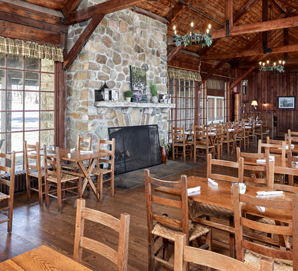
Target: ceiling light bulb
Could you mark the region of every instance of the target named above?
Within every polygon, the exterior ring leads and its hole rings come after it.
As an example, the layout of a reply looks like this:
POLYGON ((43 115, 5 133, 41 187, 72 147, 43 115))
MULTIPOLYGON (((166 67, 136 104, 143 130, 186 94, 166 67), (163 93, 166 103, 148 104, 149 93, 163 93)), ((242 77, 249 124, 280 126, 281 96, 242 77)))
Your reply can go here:
POLYGON ((210 25, 209 23, 208 28, 211 29, 211 24, 210 25))
POLYGON ((267 64, 269 64, 269 60, 267 60, 267 64))
POLYGON ((279 64, 281 64, 281 60, 279 60, 279 64))
POLYGON ((208 30, 207 28, 206 33, 209 34, 209 29, 208 30))
POLYGON ((174 30, 176 30, 176 26, 174 24, 173 29, 174 30))
POLYGON ((191 27, 195 26, 194 25, 193 21, 192 23, 191 21, 191 27))
POLYGON ((274 66, 276 66, 276 62, 274 62, 274 66))
POLYGON ((263 66, 265 66, 265 62, 263 62, 263 66))
POLYGON ((283 66, 285 63, 285 61, 283 61, 283 66))
POLYGON ((262 62, 259 62, 260 67, 262 64, 262 62))
POLYGON ((174 32, 176 36, 176 29, 174 32))

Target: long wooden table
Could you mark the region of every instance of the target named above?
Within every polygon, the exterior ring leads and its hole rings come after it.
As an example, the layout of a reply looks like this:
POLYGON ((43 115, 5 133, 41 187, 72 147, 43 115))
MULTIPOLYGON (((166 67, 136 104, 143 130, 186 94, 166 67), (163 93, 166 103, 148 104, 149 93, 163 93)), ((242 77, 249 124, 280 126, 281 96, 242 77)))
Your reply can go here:
MULTIPOLYGON (((72 153, 70 158, 68 157, 68 153, 70 153, 70 149, 66 148, 59 148, 60 159, 67 161, 73 162, 77 163, 80 169, 81 169, 81 173, 77 173, 72 171, 68 171, 62 170, 63 173, 69 174, 84 178, 84 182, 82 186, 82 196, 84 192, 88 183, 89 183, 90 186, 96 197, 99 199, 99 195, 96 190, 96 188, 91 179, 91 175, 92 171, 95 166, 96 159, 107 156, 107 154, 105 153, 92 152, 88 153, 84 153, 77 150, 76 150, 72 153), (87 167, 82 163, 85 161, 90 161, 90 162, 87 167)), ((47 149, 47 155, 53 157, 55 157, 55 151, 48 151, 47 149)))
MULTIPOLYGON (((275 166, 278 167, 288 167, 288 160, 287 158, 283 159, 280 157, 275 157, 275 166)), ((244 164, 257 165, 265 165, 265 163, 257 163, 257 159, 255 158, 244 158, 244 164)), ((298 165, 296 164, 292 164, 293 169, 294 168, 298 168, 298 165)))
POLYGON ((0 263, 0 271, 37 271, 41 270, 54 271, 87 271, 92 270, 86 267, 58 252, 46 246, 42 246, 37 248, 30 251, 24 253, 6 261, 0 263))

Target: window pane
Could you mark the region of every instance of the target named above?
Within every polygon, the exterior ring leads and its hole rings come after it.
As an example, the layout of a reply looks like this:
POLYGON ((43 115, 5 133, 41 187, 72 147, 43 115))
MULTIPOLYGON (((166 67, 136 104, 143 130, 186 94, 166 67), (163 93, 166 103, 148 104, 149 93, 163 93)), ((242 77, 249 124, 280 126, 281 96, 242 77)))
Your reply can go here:
POLYGON ((7 67, 9 68, 18 69, 22 69, 23 67, 23 56, 11 55, 7 55, 7 67))
POLYGON ((8 133, 7 136, 7 152, 10 153, 13 151, 23 151, 23 133, 21 132, 19 133, 8 133))
POLYGON ((39 75, 38 73, 30 72, 25 72, 25 90, 34 90, 38 91, 39 89, 39 75))
POLYGON ((0 111, 5 110, 6 110, 6 92, 4 91, 0 91, 0 100, 1 98, 0 105, 0 111))
POLYGON ((16 153, 15 168, 16 171, 23 170, 23 153, 16 153))
POLYGON ((39 113, 37 112, 25 112, 25 130, 37 130, 39 127, 39 113))
POLYGON ((42 59, 41 62, 41 71, 44 72, 54 72, 54 61, 46 59, 42 59))
POLYGON ((54 130, 51 130, 47 131, 41 131, 40 136, 41 148, 43 148, 44 144, 49 145, 53 145, 54 143, 54 130))
POLYGON ((23 90, 23 72, 19 71, 11 70, 7 70, 7 89, 22 90, 23 90))
POLYGON ((7 115, 7 131, 19 131, 23 130, 23 113, 21 112, 8 112, 7 115))
POLYGON ((23 92, 21 91, 7 91, 7 102, 6 106, 7 110, 23 110, 23 92))
POLYGON ((6 85, 5 70, 0 69, 0 89, 5 89, 6 85))
POLYGON ((25 110, 39 110, 39 92, 25 92, 25 110))
POLYGON ((35 132, 26 132, 25 135, 25 140, 26 140, 28 144, 34 144, 35 146, 36 142, 39 142, 39 132, 37 131, 35 132))
POLYGON ((0 54, 0 67, 5 67, 5 54, 1 53, 0 54))
POLYGON ((5 147, 6 146, 5 139, 5 134, 2 134, 0 137, 0 149, 1 153, 5 153, 6 152, 5 147))
POLYGON ((54 93, 41 92, 41 110, 54 110, 54 93))
POLYGON ((25 58, 25 70, 29 70, 38 71, 39 69, 39 59, 31 58, 25 58))
POLYGON ((44 91, 54 91, 54 74, 46 74, 42 73, 41 76, 41 90, 44 91))
POLYGON ((54 112, 41 112, 41 127, 39 128, 44 129, 49 129, 54 128, 54 112))

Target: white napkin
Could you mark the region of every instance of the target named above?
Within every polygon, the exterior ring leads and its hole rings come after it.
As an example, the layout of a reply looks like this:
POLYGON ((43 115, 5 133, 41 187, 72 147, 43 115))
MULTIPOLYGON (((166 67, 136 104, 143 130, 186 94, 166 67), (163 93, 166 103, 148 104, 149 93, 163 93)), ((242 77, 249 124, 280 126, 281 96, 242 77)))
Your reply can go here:
POLYGON ((283 195, 283 191, 257 191, 258 196, 279 196, 283 195))
POLYGON ((199 186, 193 188, 189 188, 187 189, 188 195, 189 196, 199 194, 200 192, 201 187, 199 186))
POLYGON ((73 149, 70 149, 70 153, 71 153, 75 152, 75 148, 71 148, 73 149))
MULTIPOLYGON (((261 206, 254 206, 261 212, 265 212, 265 207, 261 206)), ((258 195, 255 197, 260 198, 262 197, 258 195)), ((261 190, 261 192, 262 192, 262 191, 261 190)), ((258 193, 258 192, 257 191, 257 193, 258 193)))
MULTIPOLYGON (((257 159, 256 162, 258 163, 262 163, 260 164, 266 163, 266 159, 257 159)), ((275 156, 273 156, 269 155, 269 161, 275 161, 275 156)))
POLYGON ((217 185, 219 184, 210 178, 208 178, 208 183, 209 183, 215 186, 219 186, 217 185))
POLYGON ((228 129, 229 132, 234 131, 234 129, 228 129))
POLYGON ((93 153, 93 151, 80 151, 80 154, 89 154, 93 153))

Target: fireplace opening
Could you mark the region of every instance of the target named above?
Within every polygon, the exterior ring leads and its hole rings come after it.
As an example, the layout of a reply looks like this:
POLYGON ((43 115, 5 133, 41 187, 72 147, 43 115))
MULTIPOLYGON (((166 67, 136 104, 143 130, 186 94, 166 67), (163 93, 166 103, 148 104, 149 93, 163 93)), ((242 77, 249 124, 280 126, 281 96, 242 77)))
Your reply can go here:
POLYGON ((109 136, 110 139, 115 138, 115 174, 119 174, 135 170, 152 166, 157 165, 162 163, 160 150, 160 146, 158 129, 158 125, 143 125, 141 126, 136 126, 118 127, 108 128, 109 136))

